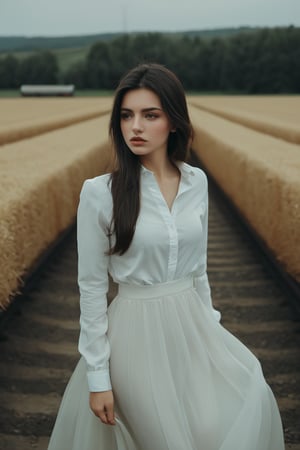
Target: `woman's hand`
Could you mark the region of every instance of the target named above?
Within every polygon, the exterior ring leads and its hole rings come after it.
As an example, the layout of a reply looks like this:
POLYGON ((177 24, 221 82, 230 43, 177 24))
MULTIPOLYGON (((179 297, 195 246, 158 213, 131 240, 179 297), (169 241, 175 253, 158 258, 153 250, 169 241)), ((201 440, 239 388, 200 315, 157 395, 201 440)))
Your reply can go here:
POLYGON ((90 407, 93 412, 104 424, 115 425, 114 404, 114 400, 112 390, 108 391, 100 392, 90 392, 90 407))

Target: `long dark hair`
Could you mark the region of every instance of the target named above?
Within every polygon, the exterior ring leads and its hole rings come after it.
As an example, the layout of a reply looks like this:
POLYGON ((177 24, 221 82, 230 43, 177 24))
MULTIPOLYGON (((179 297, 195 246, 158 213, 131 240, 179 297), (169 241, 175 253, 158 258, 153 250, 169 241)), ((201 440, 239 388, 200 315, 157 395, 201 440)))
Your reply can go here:
POLYGON ((172 162, 186 160, 193 132, 188 112, 184 90, 182 85, 175 74, 161 65, 153 63, 149 64, 142 64, 129 71, 121 80, 116 90, 110 121, 109 131, 114 147, 116 159, 116 167, 111 176, 111 187, 113 202, 113 215, 109 235, 115 234, 115 243, 110 249, 109 254, 124 254, 128 249, 132 241, 140 208, 140 164, 139 157, 133 154, 126 144, 121 131, 120 118, 120 111, 124 95, 130 90, 141 88, 147 88, 154 92, 159 98, 163 109, 173 127, 176 131, 169 134, 167 148, 168 156, 172 162))

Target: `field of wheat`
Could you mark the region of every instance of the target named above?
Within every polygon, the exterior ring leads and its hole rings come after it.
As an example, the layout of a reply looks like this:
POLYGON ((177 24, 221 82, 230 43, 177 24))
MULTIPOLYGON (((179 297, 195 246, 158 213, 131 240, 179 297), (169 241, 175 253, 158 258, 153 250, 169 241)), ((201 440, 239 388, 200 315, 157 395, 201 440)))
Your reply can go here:
POLYGON ((293 143, 300 144, 300 96, 282 96, 193 96, 189 97, 189 104, 223 118, 261 132, 293 143))
POLYGON ((111 107, 111 98, 72 98, 19 98, 1 99, 0 126, 0 145, 22 139, 27 138, 53 130, 61 128, 94 118, 109 112, 111 107))
MULTIPOLYGON (((108 124, 111 98, 28 99, 1 99, 0 123, 0 307, 5 308, 13 296, 21 287, 23 278, 46 248, 75 220, 79 194, 83 180, 109 170, 112 158, 112 153, 108 139, 108 124)), ((194 150, 209 172, 226 192, 280 262, 293 277, 300 281, 300 110, 300 97, 227 97, 189 97, 189 107, 195 131, 194 150)))
POLYGON ((194 149, 208 170, 271 251, 283 268, 300 282, 300 121, 300 97, 269 97, 206 97, 190 98, 190 111, 195 130, 194 149))
POLYGON ((60 234, 74 222, 76 214, 80 189, 84 180, 107 170, 111 154, 108 142, 108 127, 107 100, 85 100, 73 101, 57 99, 39 99, 27 101, 13 100, 7 114, 1 108, 2 131, 5 122, 16 130, 17 135, 13 143, 7 143, 0 146, 0 302, 2 308, 6 307, 12 297, 22 285, 22 280, 35 261, 60 234), (24 139, 23 130, 31 130, 31 138, 24 139), (68 126, 60 124, 66 117, 69 121, 68 126), (39 128, 41 122, 47 131, 41 132, 39 128), (88 120, 86 116, 90 114, 92 118, 88 120), (60 125, 52 128, 54 123, 60 125), (15 107, 15 121, 13 112, 15 107))

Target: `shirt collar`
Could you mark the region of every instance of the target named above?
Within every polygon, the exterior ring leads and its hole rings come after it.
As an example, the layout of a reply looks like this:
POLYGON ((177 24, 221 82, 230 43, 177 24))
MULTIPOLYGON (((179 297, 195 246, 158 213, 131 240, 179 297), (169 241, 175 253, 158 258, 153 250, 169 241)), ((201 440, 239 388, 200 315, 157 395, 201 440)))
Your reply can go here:
POLYGON ((179 160, 176 164, 179 169, 181 173, 181 176, 185 178, 186 180, 190 181, 190 178, 194 176, 195 174, 193 167, 184 162, 180 161, 179 160))
MULTIPOLYGON (((193 177, 195 174, 193 167, 184 162, 180 161, 178 161, 177 160, 176 165, 182 174, 180 175, 188 181, 190 181, 190 177, 193 177)), ((144 174, 148 173, 152 174, 154 173, 142 165, 141 166, 141 173, 144 174)))

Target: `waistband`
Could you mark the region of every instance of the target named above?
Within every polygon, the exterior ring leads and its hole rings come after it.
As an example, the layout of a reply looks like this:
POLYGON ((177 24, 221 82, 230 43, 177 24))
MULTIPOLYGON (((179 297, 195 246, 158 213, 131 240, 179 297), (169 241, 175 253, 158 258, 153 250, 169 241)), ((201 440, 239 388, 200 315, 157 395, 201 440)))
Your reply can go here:
POLYGON ((144 299, 158 297, 175 294, 193 287, 193 279, 192 275, 187 277, 183 278, 166 282, 153 284, 149 285, 137 285, 133 284, 121 283, 118 286, 118 294, 121 296, 134 299, 138 299, 140 298, 144 299))

